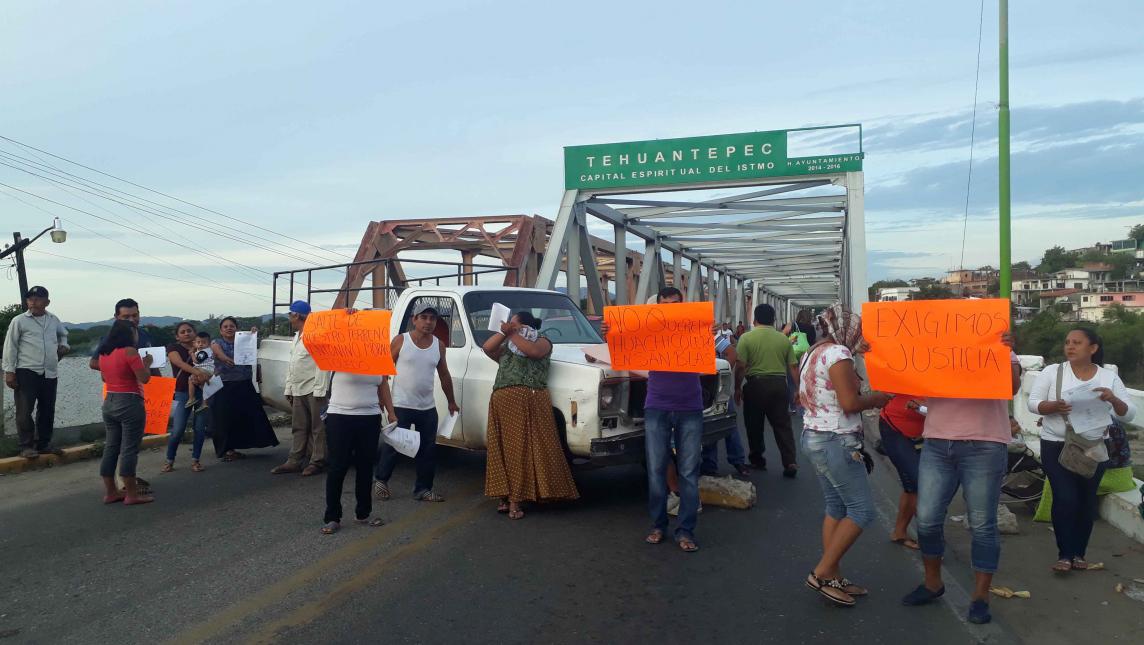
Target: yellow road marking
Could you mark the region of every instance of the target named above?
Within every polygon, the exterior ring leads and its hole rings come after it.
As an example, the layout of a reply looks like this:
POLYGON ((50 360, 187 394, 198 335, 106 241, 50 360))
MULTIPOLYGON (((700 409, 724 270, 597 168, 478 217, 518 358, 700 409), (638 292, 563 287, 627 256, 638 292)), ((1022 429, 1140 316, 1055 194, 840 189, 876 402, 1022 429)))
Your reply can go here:
MULTIPOLYGON (((411 525, 421 524, 423 520, 448 512, 445 504, 427 503, 423 507, 387 525, 373 529, 368 537, 350 543, 300 570, 296 573, 231 606, 200 625, 191 627, 167 642, 174 644, 184 644, 199 643, 218 637, 246 619, 272 606, 282 602, 286 597, 308 585, 312 581, 329 572, 334 567, 376 548, 411 525)), ((472 509, 462 515, 467 516, 477 509, 484 497, 479 497, 472 509)), ((422 537, 397 550, 404 552, 408 546, 422 543, 422 537)), ((446 524, 451 527, 457 522, 450 521, 446 524)), ((441 532, 434 528, 433 536, 441 532)))
POLYGON ((475 503, 463 512, 457 514, 411 541, 401 546, 363 567, 362 571, 320 598, 295 609, 291 609, 286 616, 267 624, 245 640, 249 643, 275 643, 283 631, 303 626, 322 616, 343 603, 387 573, 392 566, 426 548, 436 539, 478 515, 482 508, 481 503, 475 503))

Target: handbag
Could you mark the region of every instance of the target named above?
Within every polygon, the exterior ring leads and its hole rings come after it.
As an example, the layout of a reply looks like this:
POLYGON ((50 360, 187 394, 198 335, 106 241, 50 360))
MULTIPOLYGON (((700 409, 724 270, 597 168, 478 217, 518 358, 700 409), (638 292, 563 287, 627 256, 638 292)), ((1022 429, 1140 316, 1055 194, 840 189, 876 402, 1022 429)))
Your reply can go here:
POLYGON ((797 362, 809 349, 809 344, 807 334, 799 329, 797 323, 795 323, 794 332, 790 334, 789 338, 792 344, 794 356, 797 362))
MULTIPOLYGON (((1108 458, 1103 439, 1086 439, 1075 432, 1067 414, 1062 414, 1065 424, 1066 433, 1064 445, 1059 456, 1059 464, 1067 470, 1088 479, 1094 477, 1099 465, 1108 458)), ((1060 400, 1065 363, 1060 363, 1058 367, 1056 378, 1056 400, 1060 400)))

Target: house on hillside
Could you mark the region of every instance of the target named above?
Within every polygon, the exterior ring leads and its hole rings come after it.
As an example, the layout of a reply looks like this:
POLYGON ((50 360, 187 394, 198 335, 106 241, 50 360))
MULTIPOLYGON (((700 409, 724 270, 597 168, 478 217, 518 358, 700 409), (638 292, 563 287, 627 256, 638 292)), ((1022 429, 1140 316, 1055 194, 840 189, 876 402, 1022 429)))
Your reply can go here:
POLYGON ((1075 310, 1077 320, 1093 322, 1098 322, 1102 321, 1108 309, 1112 305, 1117 304, 1136 311, 1144 312, 1144 292, 1127 292, 1117 293, 1104 293, 1082 294, 1079 305, 1075 310))
POLYGON ((1079 268, 1069 268, 1047 275, 1027 279, 1013 280, 1011 287, 1011 301, 1020 306, 1040 306, 1040 298, 1042 293, 1064 290, 1080 291, 1090 289, 1091 273, 1087 270, 1079 268))
POLYGON ((961 296, 986 297, 992 283, 998 280, 1000 272, 989 265, 978 269, 967 270, 963 269, 948 271, 946 276, 940 281, 951 289, 953 293, 961 296))
POLYGON ((1060 304, 1068 304, 1067 311, 1076 311, 1081 303, 1082 293, 1082 289, 1057 289, 1044 291, 1037 293, 1038 303, 1038 310, 1043 311, 1060 304))

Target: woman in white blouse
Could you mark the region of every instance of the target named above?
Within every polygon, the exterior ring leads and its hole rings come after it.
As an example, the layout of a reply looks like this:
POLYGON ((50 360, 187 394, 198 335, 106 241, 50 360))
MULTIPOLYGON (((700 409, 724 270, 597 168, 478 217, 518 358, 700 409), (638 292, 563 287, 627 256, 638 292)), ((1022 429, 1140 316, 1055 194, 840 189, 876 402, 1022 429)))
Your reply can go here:
POLYGON ((1100 464, 1093 478, 1085 478, 1061 467, 1059 459, 1065 440, 1067 415, 1076 433, 1085 439, 1104 439, 1113 416, 1120 421, 1131 421, 1136 411, 1120 378, 1113 372, 1103 367, 1103 353, 1099 336, 1091 329, 1075 328, 1068 333, 1064 346, 1066 362, 1046 367, 1037 378, 1029 396, 1028 405, 1030 412, 1043 415, 1041 435, 1042 463, 1052 488, 1052 520, 1059 553, 1052 570, 1061 573, 1089 568, 1084 557, 1097 512, 1097 492, 1106 464, 1100 464), (1059 370, 1064 370, 1059 397, 1056 385, 1059 370))

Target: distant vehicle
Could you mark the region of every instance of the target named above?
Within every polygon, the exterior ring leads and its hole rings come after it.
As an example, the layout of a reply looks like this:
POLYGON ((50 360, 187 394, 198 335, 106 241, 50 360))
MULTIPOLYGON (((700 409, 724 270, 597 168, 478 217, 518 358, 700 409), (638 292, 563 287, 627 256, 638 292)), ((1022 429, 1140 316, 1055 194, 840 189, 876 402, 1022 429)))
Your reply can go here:
MULTIPOLYGON (((587 361, 582 350, 586 346, 604 342, 599 333, 600 320, 587 318, 566 295, 555 291, 522 288, 429 286, 405 288, 393 307, 392 337, 407 330, 413 306, 428 301, 441 313, 435 334, 446 348, 446 359, 454 382, 455 396, 463 412, 451 439, 438 438, 439 444, 475 450, 485 449, 488 407, 498 366, 482 352, 481 345, 494 333, 487 330, 493 302, 507 306, 513 312, 528 311, 542 320, 542 332, 553 344, 549 384, 556 425, 568 458, 576 464, 598 466, 644 460, 644 403, 647 387, 647 378, 587 361)), ((704 400, 704 443, 710 443, 724 437, 736 427, 736 416, 727 410, 733 387, 730 365, 725 361, 717 360, 718 374, 701 376, 704 400)), ((270 404, 288 410, 283 391, 291 343, 284 337, 271 337, 263 341, 258 352, 264 380, 263 397, 270 404)), ((442 419, 448 414, 445 399, 438 386, 435 400, 442 419)))

